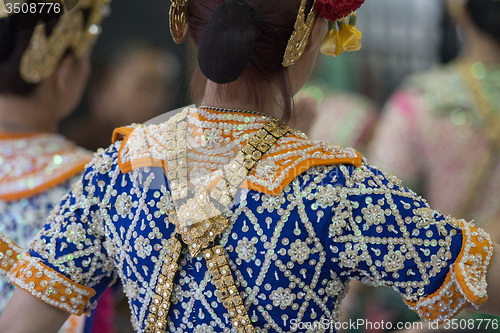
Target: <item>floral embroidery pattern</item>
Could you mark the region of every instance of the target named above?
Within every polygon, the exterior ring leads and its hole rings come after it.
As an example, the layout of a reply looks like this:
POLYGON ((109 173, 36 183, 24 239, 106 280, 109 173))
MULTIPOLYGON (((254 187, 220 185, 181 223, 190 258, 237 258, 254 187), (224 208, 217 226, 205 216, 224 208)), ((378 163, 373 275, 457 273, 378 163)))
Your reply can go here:
POLYGON ((360 259, 358 255, 358 252, 352 249, 349 248, 339 254, 341 261, 340 259, 340 264, 342 267, 349 268, 355 268, 359 262, 360 259))
POLYGON ((416 216, 420 216, 420 219, 417 219, 417 227, 422 228, 424 228, 428 226, 435 221, 433 214, 431 209, 427 208, 420 208, 415 210, 415 214, 416 216))
POLYGON ((344 290, 344 286, 339 280, 335 279, 329 281, 325 290, 328 296, 329 295, 330 297, 334 297, 338 295, 344 290))
POLYGON ((255 259, 255 255, 257 251, 255 247, 255 243, 257 243, 257 240, 255 240, 249 241, 245 236, 244 238, 238 241, 238 245, 236 248, 236 252, 238 253, 238 257, 242 260, 246 260, 244 261, 249 262, 254 259, 255 259))
POLYGON ((257 164, 256 169, 256 173, 257 177, 261 178, 267 181, 272 181, 276 172, 279 168, 278 166, 268 161, 262 161, 257 164))
POLYGON ((285 289, 281 287, 280 287, 273 291, 269 297, 273 302, 273 306, 278 306, 282 309, 286 309, 284 308, 291 306, 296 297, 295 294, 292 294, 291 290, 287 288, 285 289))
POLYGON ((303 265, 304 261, 308 260, 311 250, 308 246, 306 242, 302 242, 301 240, 296 240, 295 242, 290 245, 290 249, 288 251, 288 255, 290 256, 291 260, 299 263, 303 265))
POLYGON ((389 253, 384 256, 383 266, 384 266, 387 272, 392 272, 397 271, 403 268, 405 259, 403 255, 402 254, 398 252, 390 251, 389 253))
POLYGON ((122 217, 126 217, 131 211, 132 205, 132 201, 131 197, 127 194, 123 193, 117 198, 115 206, 117 213, 122 217))
POLYGON ((126 297, 132 298, 134 299, 138 297, 139 293, 139 287, 137 283, 133 281, 128 281, 123 287, 124 293, 128 296, 126 297))
POLYGON ((204 129, 204 134, 202 137, 202 145, 203 147, 212 148, 219 148, 224 139, 222 135, 222 130, 220 129, 206 129, 205 131, 204 129))
POLYGON ((318 191, 315 195, 315 199, 317 200, 317 204, 322 208, 325 208, 330 206, 334 203, 337 198, 337 196, 335 188, 330 184, 327 185, 318 187, 318 191))
POLYGON ((362 209, 361 211, 363 214, 364 221, 366 221, 367 226, 383 224, 385 220, 384 210, 378 205, 369 204, 367 207, 362 209))
POLYGON ((73 223, 67 227, 65 234, 67 241, 71 243, 76 244, 80 243, 85 240, 86 236, 86 231, 80 223, 73 223))
POLYGON ((135 241, 134 249, 137 251, 137 255, 142 258, 144 259, 151 254, 152 248, 149 239, 145 238, 141 235, 135 241))
POLYGON ((262 207, 268 211, 269 212, 273 212, 274 210, 279 208, 282 203, 282 197, 270 195, 264 194, 266 195, 262 195, 262 207))

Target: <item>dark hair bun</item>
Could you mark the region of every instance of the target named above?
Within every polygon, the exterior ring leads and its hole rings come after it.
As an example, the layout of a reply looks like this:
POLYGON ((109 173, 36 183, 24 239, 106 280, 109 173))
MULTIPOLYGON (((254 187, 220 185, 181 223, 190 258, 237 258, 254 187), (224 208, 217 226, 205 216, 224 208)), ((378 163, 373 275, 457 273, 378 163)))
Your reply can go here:
POLYGON ((226 2, 216 9, 202 35, 199 44, 198 62, 201 70, 208 79, 219 84, 234 82, 245 70, 251 61, 257 40, 260 34, 260 17, 257 11, 253 7, 243 0, 231 0, 226 2))
POLYGON ((11 53, 14 46, 14 33, 11 22, 10 22, 9 18, 2 18, 0 21, 0 61, 3 61, 7 59, 11 53))

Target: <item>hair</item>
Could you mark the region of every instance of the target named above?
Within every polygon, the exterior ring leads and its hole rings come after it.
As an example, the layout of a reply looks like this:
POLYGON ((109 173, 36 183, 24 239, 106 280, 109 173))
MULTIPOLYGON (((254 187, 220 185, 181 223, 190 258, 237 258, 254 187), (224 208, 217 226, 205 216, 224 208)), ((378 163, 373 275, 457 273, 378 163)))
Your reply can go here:
MULTIPOLYGON (((23 80, 19 72, 21 60, 31 40, 35 26, 41 22, 45 23, 46 33, 49 36, 63 13, 59 14, 52 11, 48 13, 24 14, 14 14, 0 20, 0 94, 7 94, 21 96, 29 96, 34 92, 38 84, 29 83, 23 80)), ((63 58, 71 53, 68 49, 63 58)), ((35 1, 28 1, 30 3, 35 1)))
POLYGON ((500 44, 500 1, 490 0, 468 0, 466 6, 467 11, 470 17, 474 23, 480 30, 488 35, 500 44))
MULTIPOLYGON (((293 107, 292 90, 287 68, 281 65, 288 41, 292 33, 300 4, 300 0, 231 0, 232 5, 226 5, 226 22, 221 22, 221 13, 214 14, 218 8, 225 4, 226 0, 188 0, 187 5, 187 18, 191 37, 197 46, 203 45, 198 56, 199 63, 206 68, 212 66, 211 72, 224 71, 229 67, 240 75, 241 66, 226 66, 233 63, 232 52, 220 52, 220 50, 234 50, 235 45, 249 45, 253 47, 242 47, 250 56, 238 54, 240 58, 248 58, 249 62, 243 66, 243 72, 241 76, 248 84, 249 90, 258 106, 262 108, 265 107, 261 98, 272 84, 276 84, 280 90, 284 105, 282 118, 285 122, 291 119, 293 107), (211 52, 207 52, 205 45, 211 46, 204 39, 209 35, 216 34, 231 28, 231 38, 210 38, 218 41, 217 47, 213 47, 211 52), (235 7, 239 6, 250 7, 246 14, 235 7), (250 34, 246 27, 253 24, 250 34), (233 9, 235 16, 227 15, 233 9), (227 41, 227 45, 220 45, 227 41)), ((195 72, 190 86, 195 86, 198 78, 195 72)), ((228 75, 230 81, 234 79, 234 75, 228 75)), ((221 81, 226 84, 225 75, 221 81)))

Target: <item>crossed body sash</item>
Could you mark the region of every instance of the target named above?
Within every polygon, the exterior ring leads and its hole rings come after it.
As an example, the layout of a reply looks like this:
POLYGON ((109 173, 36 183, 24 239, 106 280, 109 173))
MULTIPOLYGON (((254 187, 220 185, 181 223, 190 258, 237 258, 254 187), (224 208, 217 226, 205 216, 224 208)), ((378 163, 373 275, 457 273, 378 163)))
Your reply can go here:
POLYGON ((196 189, 194 195, 187 200, 189 189, 187 171, 187 153, 184 138, 175 136, 185 136, 185 131, 178 131, 174 126, 171 130, 177 133, 169 133, 174 140, 175 149, 167 156, 169 184, 173 201, 178 209, 168 211, 169 220, 177 227, 168 242, 168 252, 160 272, 154 296, 150 305, 145 332, 150 333, 162 333, 166 331, 168 314, 175 276, 179 266, 178 262, 184 245, 193 257, 197 256, 202 253, 212 277, 212 282, 216 287, 219 299, 226 309, 231 319, 232 324, 238 333, 251 333, 255 332, 234 281, 233 276, 228 264, 225 248, 217 243, 219 235, 228 227, 230 222, 222 213, 231 203, 240 186, 260 159, 275 143, 279 139, 290 131, 289 127, 276 120, 270 120, 250 138, 242 150, 238 152, 232 161, 223 168, 222 176, 210 190, 201 186, 196 189))

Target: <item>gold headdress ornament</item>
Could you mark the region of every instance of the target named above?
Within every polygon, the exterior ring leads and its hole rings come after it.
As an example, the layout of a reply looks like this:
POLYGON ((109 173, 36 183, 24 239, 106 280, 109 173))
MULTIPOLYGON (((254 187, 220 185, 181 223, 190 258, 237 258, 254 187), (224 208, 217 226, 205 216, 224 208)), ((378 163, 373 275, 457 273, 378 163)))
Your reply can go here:
MULTIPOLYGON (((101 31, 100 24, 103 18, 107 13, 109 6, 110 0, 80 0, 75 6, 65 14, 61 15, 50 36, 47 37, 45 23, 40 23, 35 28, 30 43, 21 60, 20 69, 21 78, 29 83, 37 83, 51 76, 54 72, 58 64, 68 48, 78 57, 84 54, 91 46, 101 31), (82 10, 89 10, 89 15, 86 23, 82 10)), ((53 1, 62 4, 64 11, 66 8, 65 1, 53 1)))
POLYGON ((345 1, 331 0, 314 0, 309 14, 305 17, 305 11, 308 0, 302 0, 300 5, 294 30, 290 38, 287 46, 285 52, 282 65, 288 67, 301 57, 305 49, 316 15, 326 18, 330 23, 330 29, 322 43, 321 52, 324 54, 336 56, 345 51, 352 51, 361 49, 361 32, 355 28, 355 12, 364 2, 364 0, 349 0, 345 1))
POLYGON ((0 19, 8 17, 8 14, 5 3, 4 1, 0 1, 0 19))
POLYGON ((316 15, 314 11, 315 0, 307 17, 305 15, 305 11, 308 0, 302 0, 300 6, 296 21, 294 26, 294 30, 288 42, 283 59, 282 66, 287 67, 293 64, 295 60, 299 59, 303 53, 306 47, 308 39, 314 23, 316 15))
POLYGON ((187 16, 186 12, 187 8, 187 0, 172 0, 169 15, 170 19, 170 31, 174 41, 178 44, 182 43, 185 37, 187 30, 187 16))

